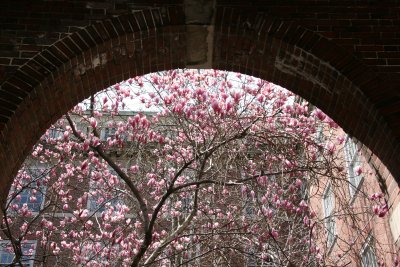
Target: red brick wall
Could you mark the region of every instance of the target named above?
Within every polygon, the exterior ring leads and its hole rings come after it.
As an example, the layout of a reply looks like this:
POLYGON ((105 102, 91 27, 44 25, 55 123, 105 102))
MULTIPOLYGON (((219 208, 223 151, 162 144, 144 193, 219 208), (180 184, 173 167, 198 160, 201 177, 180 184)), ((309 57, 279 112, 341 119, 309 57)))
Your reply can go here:
MULTIPOLYGON (((332 181, 326 177, 321 176, 318 185, 311 186, 310 201, 312 209, 316 211, 318 218, 322 219, 325 218, 322 195, 328 183, 332 186, 334 193, 335 226, 337 237, 329 253, 329 248, 325 247, 326 243, 326 230, 322 228, 318 228, 316 232, 321 239, 320 245, 329 256, 334 266, 338 265, 349 264, 345 266, 357 267, 361 266, 361 251, 369 236, 372 236, 373 240, 372 244, 376 254, 376 260, 385 262, 385 266, 392 266, 395 255, 399 253, 400 247, 400 243, 395 244, 399 237, 393 235, 391 224, 392 219, 400 217, 400 210, 396 210, 399 205, 399 187, 394 178, 387 170, 383 164, 371 161, 377 156, 371 156, 371 151, 361 144, 357 143, 359 149, 360 161, 362 168, 362 175, 363 179, 359 191, 351 198, 348 177, 346 177, 341 181, 332 181), (368 199, 371 195, 382 191, 389 207, 389 211, 385 217, 381 218, 373 214, 372 207, 377 203, 368 199), (394 187, 391 192, 388 187, 394 187), (349 215, 348 208, 352 211, 349 215)), ((334 140, 336 136, 346 136, 342 130, 338 130, 333 133, 334 140)), ((336 147, 341 150, 342 161, 344 157, 343 145, 336 147)), ((347 169, 347 164, 342 165, 347 169)))

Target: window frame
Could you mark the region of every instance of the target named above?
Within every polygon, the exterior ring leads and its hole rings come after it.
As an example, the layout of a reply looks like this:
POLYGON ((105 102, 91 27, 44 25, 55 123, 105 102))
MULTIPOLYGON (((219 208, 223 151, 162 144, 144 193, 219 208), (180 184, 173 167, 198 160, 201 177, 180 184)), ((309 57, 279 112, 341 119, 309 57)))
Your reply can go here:
MULTIPOLYGON (((35 190, 32 188, 30 188, 30 185, 36 181, 36 178, 35 181, 31 181, 27 187, 21 190, 17 190, 14 186, 10 189, 9 194, 13 195, 16 191, 21 196, 21 200, 18 201, 16 198, 17 195, 13 196, 11 200, 11 205, 16 204, 21 208, 24 204, 28 204, 28 209, 34 214, 36 214, 40 212, 44 207, 46 194, 47 190, 47 186, 43 185, 43 183, 41 183, 41 184, 36 195, 39 194, 41 195, 41 202, 39 206, 38 204, 38 210, 29 207, 30 204, 31 204, 32 205, 37 203, 30 203, 29 201, 29 199, 31 195, 31 190, 35 190), (27 196, 27 201, 20 201, 22 200, 22 196, 26 191, 30 191, 27 196)), ((29 173, 33 170, 40 170, 40 177, 37 178, 40 179, 44 179, 43 173, 45 173, 46 168, 45 166, 41 166, 39 167, 31 168, 27 168, 27 172, 29 173)))
POLYGON ((101 132, 101 140, 106 141, 107 141, 109 137, 112 140, 116 138, 117 127, 104 127, 101 132))
POLYGON ((59 127, 52 127, 48 129, 49 133, 48 131, 48 138, 51 139, 57 140, 58 139, 62 138, 64 133, 64 129, 63 129, 59 127))
POLYGON ((257 256, 254 248, 250 248, 248 252, 246 254, 246 260, 245 267, 254 267, 258 266, 258 262, 259 260, 257 256))
POLYGON ((323 157, 323 149, 324 145, 326 142, 324 134, 324 127, 321 125, 320 124, 317 128, 315 136, 315 140, 317 145, 318 145, 316 154, 317 156, 317 161, 322 159, 323 157))
MULTIPOLYGON (((27 240, 22 242, 21 247, 22 245, 23 255, 27 251, 23 249, 23 245, 28 246, 32 246, 33 244, 33 249, 32 254, 26 255, 30 258, 28 258, 24 260, 20 259, 23 264, 23 266, 33 267, 34 265, 34 261, 36 256, 37 246, 37 240, 27 240)), ((7 250, 7 246, 11 244, 11 240, 0 240, 0 266, 9 266, 10 262, 4 263, 2 261, 3 254, 5 254, 13 256, 11 263, 15 259, 15 255, 13 251, 9 252, 7 250)), ((17 263, 16 266, 20 266, 17 263)), ((27 249, 31 249, 30 247, 27 249)))
POLYGON ((356 167, 361 165, 360 155, 358 154, 358 150, 356 142, 354 142, 351 136, 347 135, 344 145, 344 151, 347 168, 348 179, 349 185, 349 193, 351 200, 353 200, 362 186, 364 180, 364 176, 360 174, 361 175, 356 175, 355 170, 356 167))
POLYGON ((329 250, 334 246, 337 237, 336 232, 336 225, 335 218, 331 215, 334 213, 335 205, 335 198, 331 183, 328 183, 325 188, 322 199, 323 209, 325 218, 324 219, 324 223, 325 229, 327 236, 326 243, 329 250), (328 202, 331 202, 331 208, 330 206, 328 211, 328 206, 326 200, 330 196, 327 194, 331 194, 331 200, 328 202))
POLYGON ((361 267, 378 267, 377 259, 373 242, 374 239, 372 235, 370 234, 366 239, 360 251, 360 255, 361 267), (373 260, 371 263, 367 257, 367 262, 364 261, 364 257, 365 255, 369 256, 372 255, 373 260), (368 252, 370 252, 373 254, 368 254, 368 252), (367 250, 367 254, 366 252, 367 250), (372 262, 372 266, 371 264, 372 262))

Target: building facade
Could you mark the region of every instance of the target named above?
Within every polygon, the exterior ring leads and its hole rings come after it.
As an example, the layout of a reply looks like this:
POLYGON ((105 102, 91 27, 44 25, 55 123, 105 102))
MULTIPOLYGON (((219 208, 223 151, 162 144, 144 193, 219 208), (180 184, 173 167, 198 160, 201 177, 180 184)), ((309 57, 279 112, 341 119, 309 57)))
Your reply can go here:
MULTIPOLYGON (((383 165, 375 166, 371 160, 371 152, 356 140, 340 129, 326 134, 336 138, 340 144, 341 156, 345 160, 346 178, 341 181, 334 181, 321 175, 319 186, 310 186, 310 193, 310 205, 317 213, 324 226, 318 229, 321 242, 328 264, 335 266, 373 267, 384 266, 398 266, 399 244, 399 232, 398 228, 399 222, 399 188, 394 178, 383 165)), ((329 146, 328 141, 323 145, 329 146)))

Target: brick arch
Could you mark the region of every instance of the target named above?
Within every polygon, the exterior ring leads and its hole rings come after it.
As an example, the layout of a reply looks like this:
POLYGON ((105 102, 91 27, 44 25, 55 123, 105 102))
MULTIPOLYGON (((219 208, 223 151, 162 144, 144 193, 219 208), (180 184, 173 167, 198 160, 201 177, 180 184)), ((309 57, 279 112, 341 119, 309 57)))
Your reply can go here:
MULTIPOLYGON (((391 157, 400 151, 398 143, 382 117, 375 109, 365 93, 381 82, 379 77, 358 61, 348 52, 319 35, 299 26, 260 13, 230 8, 221 8, 216 14, 216 23, 204 31, 204 26, 187 26, 183 20, 168 19, 159 9, 151 9, 120 16, 88 26, 55 43, 19 68, 17 72, 2 84, 1 98, 9 101, 2 102, 3 110, 9 116, 3 122, 1 131, 0 170, 0 192, 3 197, 7 195, 12 178, 29 152, 40 136, 52 123, 73 106, 94 93, 127 78, 160 70, 189 67, 211 67, 253 75, 283 86, 302 96, 318 106, 342 126, 376 153, 395 175, 400 169, 397 157, 391 157), (204 55, 198 53, 198 46, 211 46, 204 55), (206 58, 203 65, 196 65, 199 58, 206 58)), ((179 8, 175 12, 183 12, 179 8)))
POLYGON ((12 179, 36 142, 48 127, 75 105, 88 97, 92 94, 128 78, 161 70, 165 70, 185 67, 185 55, 186 39, 184 21, 168 21, 160 9, 147 9, 101 22, 88 26, 53 44, 49 48, 38 54, 21 67, 1 85, 0 98, 1 125, 0 170, 0 192, 3 204, 11 185, 12 179))

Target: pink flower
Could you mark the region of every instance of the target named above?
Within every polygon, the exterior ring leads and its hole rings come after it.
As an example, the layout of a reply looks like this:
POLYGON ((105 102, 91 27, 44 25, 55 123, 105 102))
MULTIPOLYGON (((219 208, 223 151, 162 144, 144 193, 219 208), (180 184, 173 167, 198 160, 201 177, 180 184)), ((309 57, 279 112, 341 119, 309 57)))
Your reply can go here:
POLYGON ((303 222, 305 226, 309 226, 310 225, 310 221, 308 217, 309 216, 305 216, 303 219, 303 222))
POLYGON ((147 186, 152 186, 156 185, 157 182, 156 181, 154 178, 150 178, 147 184, 147 186))
POLYGON ((370 196, 370 200, 372 200, 379 199, 383 197, 383 193, 381 192, 377 193, 379 192, 375 193, 370 196))
POLYGON ((83 144, 83 150, 87 151, 89 149, 90 141, 87 139, 86 139, 83 144))
POLYGON ((323 121, 326 117, 326 116, 321 110, 317 109, 314 111, 314 116, 318 118, 319 120, 323 121))
POLYGON ((95 118, 91 117, 89 120, 90 124, 92 128, 96 128, 97 124, 97 120, 95 118))
POLYGON ((88 160, 85 160, 81 165, 81 170, 84 171, 88 166, 88 160))
POLYGON ((277 231, 273 228, 272 228, 270 233, 273 238, 276 239, 280 236, 279 235, 278 231, 277 231))
POLYGON ((300 179, 296 179, 295 183, 296 187, 300 188, 302 185, 302 181, 300 179))
POLYGON ((214 112, 219 113, 221 112, 221 109, 219 105, 218 101, 214 100, 212 103, 212 105, 211 105, 214 111, 214 112))
POLYGON ((96 146, 100 145, 100 142, 98 138, 96 137, 92 139, 92 146, 94 147, 98 147, 96 146))
POLYGON ((327 147, 328 153, 331 155, 333 155, 336 149, 335 145, 333 143, 329 143, 327 147))
POLYGON ((232 109, 233 105, 229 100, 226 104, 226 111, 228 112, 232 109))
POLYGON ((316 217, 316 212, 315 211, 311 211, 310 214, 311 219, 312 218, 316 217))
POLYGON ((362 166, 356 166, 355 169, 354 169, 357 176, 358 176, 359 174, 360 176, 363 171, 361 167, 362 166))
POLYGON ((374 205, 373 208, 374 213, 377 215, 379 214, 380 209, 378 205, 374 205))
POLYGON ((231 96, 234 100, 234 101, 236 104, 239 103, 241 97, 241 93, 240 93, 236 91, 232 93, 231 92, 231 96))
POLYGON ((343 143, 345 139, 344 138, 343 136, 338 136, 337 139, 339 145, 343 143))
POLYGON ((382 218, 387 214, 388 210, 387 209, 383 209, 379 212, 378 216, 382 218))
POLYGON ((332 118, 327 117, 325 121, 327 122, 330 128, 338 128, 338 124, 331 119, 332 118))
POLYGON ((299 202, 299 208, 300 206, 303 210, 307 210, 308 208, 308 204, 303 200, 301 200, 300 204, 299 202))
POLYGON ((294 185, 292 183, 289 187, 290 192, 293 192, 291 193, 295 192, 296 189, 294 185))
POLYGON ((264 205, 266 203, 268 199, 264 196, 261 198, 261 201, 264 205))
POLYGON ((69 138, 69 132, 67 131, 66 130, 63 134, 64 141, 67 141, 69 138))
POLYGON ((382 218, 383 217, 388 213, 388 208, 387 204, 386 204, 382 206, 379 212, 378 216, 382 218))

